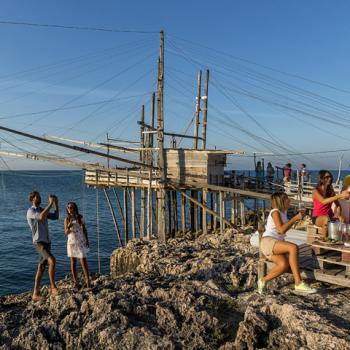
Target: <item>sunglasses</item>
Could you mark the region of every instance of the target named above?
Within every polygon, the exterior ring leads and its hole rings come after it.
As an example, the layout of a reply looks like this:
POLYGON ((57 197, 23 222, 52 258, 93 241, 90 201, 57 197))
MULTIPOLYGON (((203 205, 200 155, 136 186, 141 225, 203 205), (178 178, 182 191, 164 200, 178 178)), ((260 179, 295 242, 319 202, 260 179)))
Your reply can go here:
POLYGON ((68 205, 67 208, 69 209, 73 209, 75 207, 71 205, 68 205))
POLYGON ((333 177, 328 175, 323 177, 325 178, 323 179, 331 179, 333 177))

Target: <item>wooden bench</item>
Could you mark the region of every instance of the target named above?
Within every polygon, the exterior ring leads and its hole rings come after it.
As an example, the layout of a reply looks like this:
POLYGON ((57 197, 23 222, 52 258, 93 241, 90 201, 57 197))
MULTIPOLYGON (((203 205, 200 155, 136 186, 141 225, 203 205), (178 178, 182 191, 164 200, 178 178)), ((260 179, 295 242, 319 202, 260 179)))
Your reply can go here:
MULTIPOLYGON (((342 245, 325 245, 316 240, 322 236, 318 233, 321 228, 310 224, 307 228, 306 237, 306 242, 298 245, 299 264, 301 277, 338 285, 346 287, 350 287, 350 248, 345 247, 342 245)), ((259 249, 258 276, 259 278, 263 277, 269 271, 274 267, 274 263, 267 260, 259 249)))
MULTIPOLYGON (((312 271, 314 267, 314 260, 312 250, 309 244, 306 243, 306 238, 303 240, 293 239, 293 235, 291 235, 285 240, 292 242, 298 246, 298 251, 299 265, 301 272, 302 278, 313 278, 312 271)), ((269 271, 273 268, 275 264, 267 259, 263 254, 259 248, 258 274, 259 279, 260 278, 266 275, 268 271, 269 271)), ((303 231, 299 231, 302 236, 304 233, 307 237, 307 232, 303 231)), ((298 232, 298 230, 294 230, 294 232, 298 232)), ((259 247, 260 245, 260 238, 259 240, 259 247)))

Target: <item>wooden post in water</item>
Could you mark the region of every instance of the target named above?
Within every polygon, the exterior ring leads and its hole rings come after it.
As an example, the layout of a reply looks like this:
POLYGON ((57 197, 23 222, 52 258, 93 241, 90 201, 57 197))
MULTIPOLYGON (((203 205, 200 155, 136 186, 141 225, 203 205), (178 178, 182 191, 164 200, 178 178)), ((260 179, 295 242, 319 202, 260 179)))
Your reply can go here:
MULTIPOLYGON (((218 200, 218 195, 216 191, 214 194, 214 211, 217 212, 218 200)), ((214 217, 214 227, 213 227, 215 231, 217 228, 217 219, 218 218, 214 217)))
MULTIPOLYGON (((197 234, 199 228, 198 223, 198 210, 199 210, 198 206, 194 204, 194 230, 197 234)), ((198 202, 198 191, 193 191, 193 195, 192 197, 196 199, 198 202)))
POLYGON ((245 207, 244 198, 242 197, 240 197, 240 209, 241 223, 241 227, 242 227, 246 224, 245 215, 245 207))
POLYGON ((171 191, 172 197, 173 221, 174 235, 176 235, 177 234, 179 230, 178 229, 178 218, 177 201, 177 192, 175 191, 171 191))
POLYGON ((168 218, 168 236, 173 238, 172 225, 172 216, 171 199, 171 191, 166 191, 167 206, 168 218))
MULTIPOLYGON (((204 208, 202 214, 202 226, 203 234, 207 234, 207 212, 204 208)), ((208 191, 205 189, 203 189, 202 196, 202 201, 205 206, 207 206, 207 199, 208 191)))
POLYGON ((125 239, 125 243, 127 243, 129 239, 128 221, 128 203, 127 194, 127 190, 125 187, 123 190, 123 194, 124 212, 124 227, 125 239))
POLYGON ((186 226, 186 198, 183 196, 181 196, 181 226, 182 232, 184 235, 187 231, 186 226))
MULTIPOLYGON (((194 204, 195 203, 191 202, 189 204, 189 210, 190 228, 190 232, 194 232, 195 230, 195 223, 194 225, 195 219, 195 213, 194 204)), ((191 191, 191 196, 194 197, 194 191, 191 191)))
MULTIPOLYGON (((210 192, 210 207, 212 211, 215 211, 214 206, 214 193, 212 192, 210 192)), ((210 230, 213 230, 214 228, 214 216, 212 215, 210 215, 210 230)))
POLYGON ((133 186, 131 189, 131 214, 132 234, 132 238, 135 239, 136 237, 136 227, 135 223, 136 217, 136 208, 135 193, 135 189, 133 186))
POLYGON ((233 197, 231 203, 231 222, 234 226, 235 224, 235 196, 233 193, 233 197))
MULTIPOLYGON (((223 216, 224 219, 226 219, 226 194, 227 193, 223 192, 222 199, 223 216)), ((226 227, 226 225, 224 221, 223 223, 223 229, 227 228, 226 227)))
POLYGON ((140 238, 143 238, 145 235, 145 220, 146 202, 146 197, 145 190, 143 187, 140 192, 141 208, 140 227, 140 238))
POLYGON ((224 228, 224 223, 223 218, 224 220, 224 215, 223 198, 223 193, 221 190, 219 193, 219 204, 220 220, 220 233, 223 234, 224 228))
MULTIPOLYGON (((203 230, 203 209, 199 208, 199 225, 198 225, 200 230, 203 230)), ((198 192, 199 194, 200 200, 199 200, 203 205, 203 190, 198 192)))
POLYGON ((147 239, 151 239, 150 238, 153 232, 153 228, 152 209, 152 204, 153 196, 151 182, 152 184, 152 169, 149 169, 149 179, 147 195, 147 239))

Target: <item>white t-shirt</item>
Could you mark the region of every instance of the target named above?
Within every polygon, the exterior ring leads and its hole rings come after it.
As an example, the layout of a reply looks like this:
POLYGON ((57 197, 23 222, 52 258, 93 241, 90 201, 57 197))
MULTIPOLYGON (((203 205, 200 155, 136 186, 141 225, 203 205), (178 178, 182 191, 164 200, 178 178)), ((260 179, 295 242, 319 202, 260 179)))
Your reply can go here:
POLYGON ((289 221, 285 212, 282 212, 275 208, 271 210, 267 219, 267 223, 265 228, 265 232, 263 233, 262 238, 265 237, 270 237, 274 238, 278 240, 283 240, 284 242, 284 237, 280 234, 276 227, 274 220, 271 214, 276 211, 279 212, 283 224, 284 224, 289 221))

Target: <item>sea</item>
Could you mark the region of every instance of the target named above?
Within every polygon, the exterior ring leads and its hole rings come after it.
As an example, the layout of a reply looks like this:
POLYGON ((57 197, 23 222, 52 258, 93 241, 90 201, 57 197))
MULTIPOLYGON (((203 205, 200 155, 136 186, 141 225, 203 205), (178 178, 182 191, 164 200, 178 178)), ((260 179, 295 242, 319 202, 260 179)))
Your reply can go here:
MULTIPOLYGON (((83 182, 84 177, 83 171, 2 171, 0 177, 0 295, 15 294, 27 291, 32 289, 38 260, 38 255, 32 243, 32 236, 26 218, 27 209, 31 206, 28 197, 29 193, 34 190, 39 191, 41 195, 43 207, 47 205, 49 195, 54 194, 58 196, 60 213, 60 219, 56 221, 49 220, 49 230, 52 243, 51 251, 56 258, 56 279, 61 279, 70 273, 69 259, 67 255, 67 240, 63 228, 63 221, 66 214, 66 205, 68 201, 75 201, 86 222, 89 234, 90 250, 88 257, 89 270, 93 273, 109 273, 109 259, 111 254, 119 245, 109 208, 103 193, 100 189, 96 195, 96 189, 87 187, 83 182)), ((42 284, 48 283, 47 272, 43 276, 42 284)))
MULTIPOLYGON (((70 274, 69 258, 67 256, 67 241, 63 228, 63 221, 66 214, 65 208, 68 201, 73 201, 77 203, 80 212, 84 217, 89 232, 90 250, 88 257, 89 270, 94 274, 109 274, 109 258, 114 249, 118 248, 119 244, 109 208, 102 191, 84 185, 84 171, 0 171, 0 295, 16 294, 28 291, 33 288, 34 278, 37 266, 38 256, 32 242, 32 236, 26 218, 27 209, 31 206, 28 196, 31 191, 35 190, 40 192, 42 199, 42 206, 46 206, 49 194, 57 194, 59 201, 60 219, 56 221, 49 221, 49 229, 52 242, 52 252, 57 261, 56 270, 56 280, 61 279, 70 274)), ((47 272, 43 276, 42 284, 48 284, 47 272)), ((312 179, 316 180, 317 172, 311 171, 312 179)), ((342 171, 341 178, 350 173, 342 171)), ((237 174, 248 173, 240 170, 237 174)), ((335 178, 337 172, 333 171, 335 178)), ((122 228, 122 222, 118 223, 122 228)))

